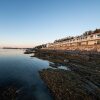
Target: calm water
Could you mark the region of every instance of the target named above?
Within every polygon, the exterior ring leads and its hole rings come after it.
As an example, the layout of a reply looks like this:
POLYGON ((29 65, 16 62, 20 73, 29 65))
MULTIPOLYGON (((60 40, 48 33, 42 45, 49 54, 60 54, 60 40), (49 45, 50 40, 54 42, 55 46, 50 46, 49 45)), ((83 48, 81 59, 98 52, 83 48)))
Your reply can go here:
POLYGON ((9 85, 13 85, 17 87, 20 94, 17 99, 18 100, 52 100, 52 98, 48 90, 43 82, 40 77, 38 71, 42 70, 42 69, 50 67, 49 66, 49 62, 47 61, 41 60, 37 58, 34 57, 32 58, 28 55, 23 54, 23 50, 10 50, 4 49, 6 50, 0 49, 0 87, 6 86, 9 85))

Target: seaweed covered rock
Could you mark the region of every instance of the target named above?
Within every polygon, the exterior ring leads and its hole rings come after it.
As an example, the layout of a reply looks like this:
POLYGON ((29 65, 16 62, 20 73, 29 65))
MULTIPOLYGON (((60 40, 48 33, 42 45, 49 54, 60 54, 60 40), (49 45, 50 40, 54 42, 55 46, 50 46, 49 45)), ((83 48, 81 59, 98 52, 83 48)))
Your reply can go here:
POLYGON ((78 74, 77 74, 72 71, 67 71, 59 69, 44 69, 44 70, 40 72, 40 75, 44 81, 47 85, 47 86, 51 92, 54 96, 55 100, 99 100, 100 98, 100 89, 98 88, 92 88, 89 82, 78 74))
POLYGON ((16 91, 18 90, 14 87, 2 87, 4 88, 0 88, 0 100, 16 100, 17 95, 16 91))

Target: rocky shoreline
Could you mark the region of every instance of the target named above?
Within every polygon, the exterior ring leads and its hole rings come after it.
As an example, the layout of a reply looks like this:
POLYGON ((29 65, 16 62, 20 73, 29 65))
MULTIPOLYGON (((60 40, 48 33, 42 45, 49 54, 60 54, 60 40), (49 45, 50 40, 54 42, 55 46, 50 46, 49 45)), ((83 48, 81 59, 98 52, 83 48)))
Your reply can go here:
POLYGON ((45 70, 40 71, 40 75, 43 80, 53 95, 54 95, 55 99, 56 100, 81 100, 79 99, 86 100, 99 100, 100 98, 100 53, 96 52, 89 52, 71 51, 64 52, 62 51, 55 51, 43 50, 39 50, 39 53, 38 50, 35 54, 35 56, 40 58, 43 59, 48 60, 56 65, 52 67, 57 67, 57 65, 63 65, 69 68, 71 70, 55 69, 51 69, 53 68, 47 69, 43 69, 45 70))
POLYGON ((54 95, 54 100, 99 100, 100 98, 99 94, 97 93, 100 93, 100 92, 99 88, 94 86, 95 87, 91 88, 92 85, 92 83, 88 84, 90 83, 84 79, 84 78, 77 74, 73 72, 63 70, 53 69, 46 69, 42 71, 41 70, 40 75, 53 95, 54 95), (91 86, 89 86, 90 84, 91 86))
POLYGON ((16 100, 18 94, 17 90, 19 90, 15 87, 11 86, 7 86, 5 87, 0 87, 0 100, 16 100))

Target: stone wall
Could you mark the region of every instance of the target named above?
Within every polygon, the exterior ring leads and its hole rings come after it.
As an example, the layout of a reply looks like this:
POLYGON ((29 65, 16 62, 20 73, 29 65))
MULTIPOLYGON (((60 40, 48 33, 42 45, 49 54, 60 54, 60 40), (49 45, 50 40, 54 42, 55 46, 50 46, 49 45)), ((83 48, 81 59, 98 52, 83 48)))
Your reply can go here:
POLYGON ((95 51, 100 52, 100 45, 91 45, 85 46, 87 45, 83 45, 81 46, 68 46, 64 47, 66 46, 62 47, 64 46, 58 47, 54 47, 56 46, 49 48, 41 48, 43 49, 56 50, 75 50, 86 51, 84 50, 89 51, 95 51))

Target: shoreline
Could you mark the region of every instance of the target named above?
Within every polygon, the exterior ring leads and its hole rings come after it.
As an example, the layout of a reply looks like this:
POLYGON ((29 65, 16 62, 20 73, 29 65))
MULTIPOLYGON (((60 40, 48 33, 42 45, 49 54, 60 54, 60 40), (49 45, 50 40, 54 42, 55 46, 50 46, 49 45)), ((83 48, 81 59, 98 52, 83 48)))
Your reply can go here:
POLYGON ((57 67, 59 65, 67 66, 70 70, 56 69, 45 69, 39 72, 41 77, 53 95, 54 95, 55 99, 56 100, 75 100, 79 99, 86 100, 99 100, 100 98, 100 63, 100 53, 96 52, 91 52, 69 51, 63 52, 63 51, 45 50, 40 50, 36 52, 35 51, 35 56, 41 59, 48 60, 54 64, 53 67, 57 67), (66 90, 67 88, 68 90, 68 91, 66 90), (73 94, 68 94, 71 93, 73 94))
POLYGON ((90 81, 86 81, 83 77, 83 80, 82 77, 81 77, 77 74, 73 72, 63 70, 53 69, 44 69, 46 70, 42 70, 40 73, 40 75, 42 79, 47 86, 48 88, 54 96, 54 100, 81 100, 79 99, 84 100, 99 100, 100 98, 99 94, 98 93, 100 92, 97 87, 94 86, 93 88, 89 88, 94 84, 90 83, 88 82, 90 81))

